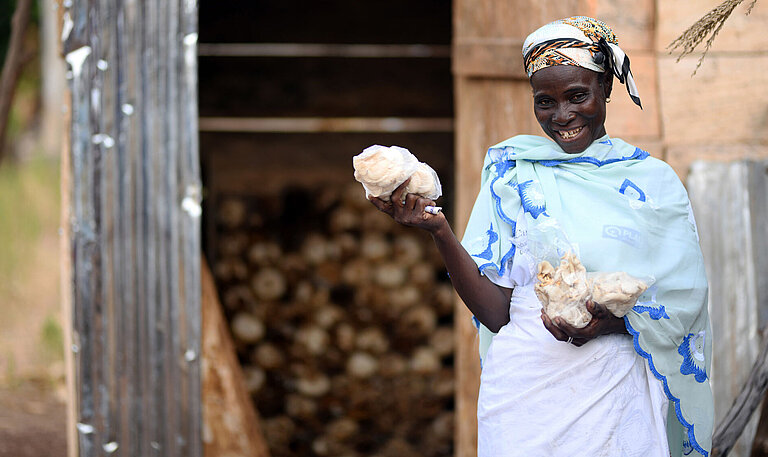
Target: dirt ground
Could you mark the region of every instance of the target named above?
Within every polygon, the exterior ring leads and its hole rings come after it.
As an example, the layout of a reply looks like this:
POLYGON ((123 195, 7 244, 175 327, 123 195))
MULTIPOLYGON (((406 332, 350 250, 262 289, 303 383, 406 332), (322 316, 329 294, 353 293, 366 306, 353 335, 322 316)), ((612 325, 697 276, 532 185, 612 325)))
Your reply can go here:
POLYGON ((0 387, 0 457, 66 457, 66 420, 65 405, 51 386, 44 383, 26 382, 16 387, 0 387))

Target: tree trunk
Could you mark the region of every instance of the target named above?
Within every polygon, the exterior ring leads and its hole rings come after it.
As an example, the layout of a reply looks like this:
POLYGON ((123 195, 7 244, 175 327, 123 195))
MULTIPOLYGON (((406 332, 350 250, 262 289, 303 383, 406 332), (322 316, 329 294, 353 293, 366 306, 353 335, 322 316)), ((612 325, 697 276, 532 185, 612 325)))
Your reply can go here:
POLYGON ((12 20, 11 38, 0 78, 0 164, 7 149, 5 140, 10 112, 19 76, 24 65, 29 59, 24 53, 24 38, 31 14, 32 0, 18 0, 12 20))

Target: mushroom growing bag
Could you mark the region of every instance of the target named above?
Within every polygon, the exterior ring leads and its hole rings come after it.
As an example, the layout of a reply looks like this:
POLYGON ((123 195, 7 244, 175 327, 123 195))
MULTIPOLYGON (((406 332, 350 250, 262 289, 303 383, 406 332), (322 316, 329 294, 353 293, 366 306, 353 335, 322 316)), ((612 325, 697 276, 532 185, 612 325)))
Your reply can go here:
POLYGON ((363 184, 367 197, 371 196, 380 198, 385 201, 389 201, 392 192, 409 178, 412 178, 406 189, 406 193, 413 193, 434 201, 442 195, 441 187, 437 173, 425 163, 420 162, 408 149, 396 146, 387 147, 379 145, 372 145, 359 154, 353 157, 354 175, 355 179, 363 184))
POLYGON ((562 230, 556 220, 550 218, 538 224, 534 240, 528 240, 524 246, 515 246, 536 260, 537 268, 534 289, 545 313, 552 319, 560 317, 575 328, 583 328, 591 321, 592 317, 585 304, 590 300, 603 305, 616 317, 624 317, 635 304, 640 296, 655 281, 652 276, 637 278, 623 271, 609 272, 589 272, 579 259, 578 246, 570 243, 567 236, 562 230))
MULTIPOLYGON (((528 244, 556 246, 559 239, 550 231, 540 229, 555 221, 571 244, 579 247, 578 258, 588 272, 624 272, 636 278, 653 277, 656 282, 644 292, 623 318, 638 355, 646 359, 650 371, 661 381, 670 404, 670 416, 678 420, 668 420, 668 436, 672 449, 683 447, 688 455, 709 455, 713 423, 713 406, 709 378, 712 344, 707 305, 707 283, 695 225, 686 191, 674 171, 665 163, 619 139, 602 136, 580 154, 568 154, 548 138, 520 134, 488 149, 482 171, 482 185, 466 229, 462 243, 483 274, 496 284, 514 288, 509 272, 518 247, 515 239, 518 216, 525 219, 528 244)), ((480 325, 481 352, 487 349, 492 333, 480 325)), ((562 250, 550 263, 554 266, 566 250, 562 250)))

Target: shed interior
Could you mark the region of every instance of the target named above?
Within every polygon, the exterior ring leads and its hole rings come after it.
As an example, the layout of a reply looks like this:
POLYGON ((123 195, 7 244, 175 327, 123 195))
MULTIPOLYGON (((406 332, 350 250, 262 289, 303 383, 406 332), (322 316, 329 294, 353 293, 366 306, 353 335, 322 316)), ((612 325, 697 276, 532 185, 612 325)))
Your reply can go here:
POLYGON ((437 0, 299 1, 230 1, 225 4, 202 0, 199 17, 199 88, 200 148, 204 185, 204 251, 213 271, 247 381, 272 456, 401 456, 444 456, 453 455, 453 313, 454 293, 428 234, 400 227, 366 201, 362 187, 353 178, 352 157, 371 144, 404 146, 437 171, 447 195, 438 202, 451 215, 453 179, 453 83, 450 58, 451 3, 437 0))

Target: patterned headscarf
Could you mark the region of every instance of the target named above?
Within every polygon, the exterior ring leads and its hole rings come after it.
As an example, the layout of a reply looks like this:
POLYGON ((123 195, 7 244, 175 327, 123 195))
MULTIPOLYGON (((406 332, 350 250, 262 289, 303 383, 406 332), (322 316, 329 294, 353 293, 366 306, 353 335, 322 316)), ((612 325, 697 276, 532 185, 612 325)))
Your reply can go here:
POLYGON ((525 68, 529 77, 538 70, 555 65, 567 65, 583 67, 601 73, 611 69, 620 82, 625 84, 632 101, 642 108, 638 92, 630 68, 630 60, 618 45, 618 41, 612 29, 603 22, 586 16, 577 16, 555 21, 541 27, 526 38, 522 50, 525 68))

